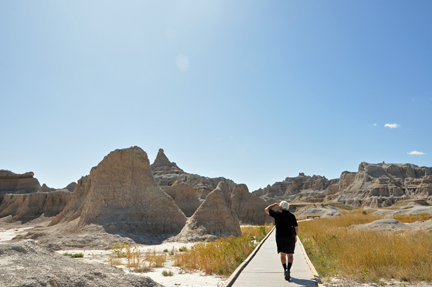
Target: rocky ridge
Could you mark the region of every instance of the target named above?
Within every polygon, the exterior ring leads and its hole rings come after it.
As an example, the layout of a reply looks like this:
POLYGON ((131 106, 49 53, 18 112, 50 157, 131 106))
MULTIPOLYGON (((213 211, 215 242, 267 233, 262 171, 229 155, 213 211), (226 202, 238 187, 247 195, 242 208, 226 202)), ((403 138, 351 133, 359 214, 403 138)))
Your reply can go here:
POLYGON ((421 167, 411 164, 389 164, 383 163, 373 164, 362 162, 357 172, 352 172, 344 171, 338 179, 329 180, 324 177, 318 176, 305 176, 302 172, 298 176, 293 178, 287 177, 284 181, 276 183, 263 189, 256 190, 252 193, 268 202, 283 200, 303 202, 337 202, 357 207, 361 206, 382 207, 390 206, 400 200, 415 198, 424 198, 432 201, 432 168, 428 167, 421 167))

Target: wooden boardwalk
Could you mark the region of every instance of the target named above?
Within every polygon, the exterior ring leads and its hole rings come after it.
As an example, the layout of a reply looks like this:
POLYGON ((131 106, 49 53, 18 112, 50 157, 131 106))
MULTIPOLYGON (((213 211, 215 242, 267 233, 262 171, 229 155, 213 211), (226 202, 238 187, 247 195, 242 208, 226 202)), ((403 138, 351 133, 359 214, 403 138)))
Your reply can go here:
POLYGON ((268 286, 275 287, 287 287, 296 286, 317 287, 318 285, 303 253, 302 248, 298 241, 296 245, 293 265, 291 269, 291 278, 290 282, 286 281, 284 278, 283 268, 280 261, 280 257, 276 250, 275 233, 274 229, 261 246, 256 254, 251 258, 249 262, 245 262, 245 266, 241 271, 239 270, 234 276, 230 277, 229 282, 224 286, 231 287, 264 287, 268 286))

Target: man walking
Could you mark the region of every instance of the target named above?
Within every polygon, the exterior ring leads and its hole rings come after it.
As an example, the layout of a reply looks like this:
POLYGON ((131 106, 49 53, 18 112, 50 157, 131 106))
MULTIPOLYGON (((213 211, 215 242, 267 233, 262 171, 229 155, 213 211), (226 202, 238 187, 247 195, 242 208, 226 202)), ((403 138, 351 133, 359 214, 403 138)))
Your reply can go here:
POLYGON ((281 262, 284 268, 284 272, 285 280, 290 281, 290 270, 293 263, 295 245, 297 241, 298 227, 296 217, 292 213, 288 211, 289 207, 289 203, 285 201, 281 201, 279 204, 275 203, 265 208, 265 212, 274 218, 276 227, 276 234, 277 252, 280 253, 281 262), (274 211, 273 208, 278 205, 281 211, 274 211), (287 264, 287 256, 288 258, 288 267, 287 264))

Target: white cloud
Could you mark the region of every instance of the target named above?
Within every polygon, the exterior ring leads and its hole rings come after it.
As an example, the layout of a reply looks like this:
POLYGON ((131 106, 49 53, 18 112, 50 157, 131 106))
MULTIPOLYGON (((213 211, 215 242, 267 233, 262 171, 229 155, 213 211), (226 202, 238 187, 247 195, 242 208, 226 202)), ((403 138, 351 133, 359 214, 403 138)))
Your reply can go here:
POLYGON ((399 128, 400 126, 400 125, 395 123, 391 124, 387 123, 386 125, 385 123, 385 127, 387 127, 391 129, 395 128, 399 128))
POLYGON ((426 155, 426 153, 417 151, 412 151, 407 154, 411 155, 426 155))
POLYGON ((376 126, 378 124, 374 123, 373 126, 376 126))

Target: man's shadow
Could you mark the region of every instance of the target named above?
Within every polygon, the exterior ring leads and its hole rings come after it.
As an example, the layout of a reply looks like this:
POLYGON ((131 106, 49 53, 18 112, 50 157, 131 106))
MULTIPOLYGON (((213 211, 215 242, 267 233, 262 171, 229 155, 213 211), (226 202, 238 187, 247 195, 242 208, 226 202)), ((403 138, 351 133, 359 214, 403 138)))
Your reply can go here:
POLYGON ((300 279, 292 277, 291 277, 290 281, 288 282, 297 284, 301 286, 305 286, 310 287, 308 286, 314 287, 318 286, 317 285, 315 281, 311 279, 312 280, 300 279))

